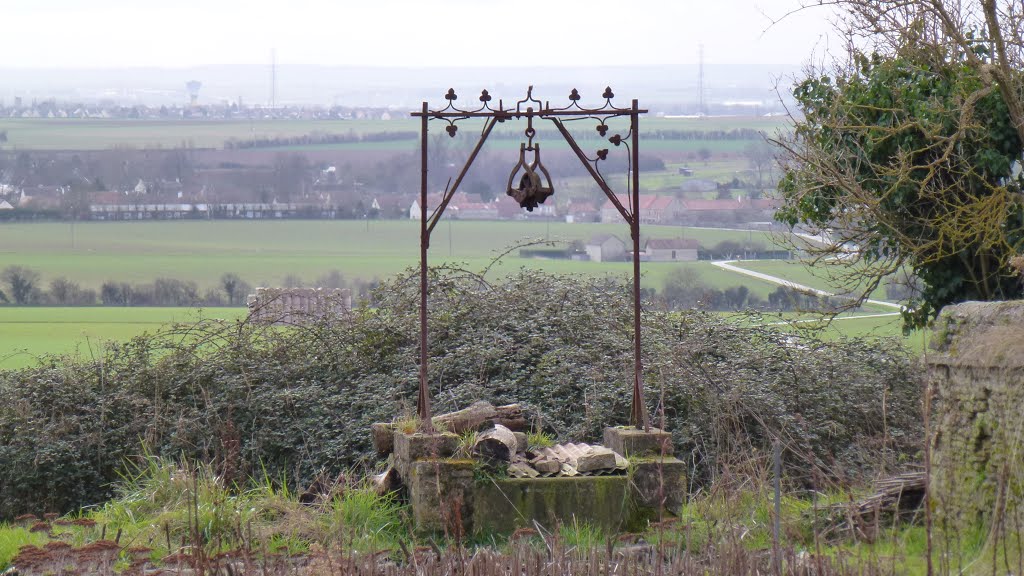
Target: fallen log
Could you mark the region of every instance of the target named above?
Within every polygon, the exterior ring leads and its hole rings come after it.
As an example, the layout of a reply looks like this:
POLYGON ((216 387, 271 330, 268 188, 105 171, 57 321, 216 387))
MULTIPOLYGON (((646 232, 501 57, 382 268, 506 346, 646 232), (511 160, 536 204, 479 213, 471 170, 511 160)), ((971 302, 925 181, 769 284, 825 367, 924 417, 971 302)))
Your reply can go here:
POLYGON ((485 401, 478 401, 465 409, 433 417, 434 426, 457 434, 478 430, 482 426, 492 423, 498 423, 514 431, 521 431, 526 429, 526 422, 519 404, 514 404, 496 407, 485 401))

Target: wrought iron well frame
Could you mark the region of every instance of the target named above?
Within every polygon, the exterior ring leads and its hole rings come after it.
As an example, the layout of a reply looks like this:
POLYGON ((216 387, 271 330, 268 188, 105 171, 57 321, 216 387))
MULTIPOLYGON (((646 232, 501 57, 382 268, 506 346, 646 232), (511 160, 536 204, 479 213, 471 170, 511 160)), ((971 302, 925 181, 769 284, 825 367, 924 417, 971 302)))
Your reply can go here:
POLYGON ((421 171, 420 210, 421 214, 419 338, 420 356, 417 408, 420 432, 433 432, 428 381, 428 274, 427 259, 431 234, 496 124, 511 120, 527 120, 531 131, 533 119, 551 121, 594 180, 629 226, 632 241, 634 330, 634 372, 630 424, 646 431, 650 429, 649 417, 644 405, 643 368, 641 353, 640 238, 639 173, 639 116, 649 111, 639 108, 638 99, 633 99, 629 108, 616 107, 612 102, 614 94, 609 86, 602 95, 605 104, 598 108, 586 108, 579 105, 581 97, 577 89, 572 89, 567 107, 555 108, 534 98, 531 85, 525 98, 506 109, 500 99, 497 108, 491 106, 492 97, 486 89, 479 95, 480 107, 473 109, 460 109, 454 104, 458 97, 452 88, 445 95, 446 107, 432 111, 424 100, 421 111, 410 114, 421 119, 421 171), (451 138, 457 134, 459 121, 477 118, 484 119, 485 123, 478 140, 453 182, 449 183, 437 207, 428 215, 427 205, 428 187, 428 134, 430 120, 441 120, 447 122, 445 129, 451 138), (603 138, 609 130, 607 120, 628 116, 630 129, 625 136, 616 133, 606 138, 615 146, 626 146, 629 169, 626 195, 628 207, 621 202, 600 171, 599 162, 606 160, 609 150, 605 148, 596 151, 595 158, 589 158, 563 123, 570 121, 592 119, 598 122, 596 129, 603 138))

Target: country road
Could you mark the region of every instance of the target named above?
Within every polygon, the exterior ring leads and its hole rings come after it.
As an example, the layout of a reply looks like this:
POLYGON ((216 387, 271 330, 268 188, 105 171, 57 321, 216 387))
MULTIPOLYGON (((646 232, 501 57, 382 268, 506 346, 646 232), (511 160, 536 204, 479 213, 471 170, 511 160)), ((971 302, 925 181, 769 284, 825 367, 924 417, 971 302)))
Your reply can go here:
MULTIPOLYGON (((797 283, 778 277, 767 274, 746 269, 734 265, 738 260, 727 260, 723 261, 712 261, 711 264, 721 269, 755 278, 787 287, 816 294, 820 296, 837 296, 834 293, 797 283)), ((878 300, 869 299, 864 302, 874 305, 898 310, 902 310, 902 305, 890 302, 878 300)), ((843 317, 850 319, 856 318, 890 316, 899 315, 899 311, 891 313, 877 314, 866 316, 855 316, 843 317)))

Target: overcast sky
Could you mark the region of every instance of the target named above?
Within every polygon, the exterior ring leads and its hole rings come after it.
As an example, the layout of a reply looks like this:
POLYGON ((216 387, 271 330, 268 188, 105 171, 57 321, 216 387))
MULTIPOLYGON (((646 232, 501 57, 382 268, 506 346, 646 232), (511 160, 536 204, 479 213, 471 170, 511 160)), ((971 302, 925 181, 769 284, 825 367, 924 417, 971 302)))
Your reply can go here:
POLYGON ((513 2, 486 0, 375 0, 0 0, 0 14, 4 23, 0 67, 40 68, 185 67, 219 64, 268 64, 274 48, 280 64, 391 66, 517 66, 654 65, 695 63, 702 43, 707 64, 800 64, 828 49, 828 13, 818 8, 794 14, 773 26, 771 22, 795 8, 799 0, 601 0, 513 2))

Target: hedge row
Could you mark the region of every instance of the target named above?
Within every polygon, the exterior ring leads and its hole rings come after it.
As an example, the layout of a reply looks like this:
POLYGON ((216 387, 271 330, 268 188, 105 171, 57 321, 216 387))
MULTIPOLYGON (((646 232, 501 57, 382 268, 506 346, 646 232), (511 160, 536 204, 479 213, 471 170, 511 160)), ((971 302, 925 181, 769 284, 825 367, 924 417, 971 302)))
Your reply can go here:
MULTIPOLYGON (((97 361, 51 358, 39 365, 0 374, 0 519, 24 512, 65 511, 105 500, 126 461, 144 449, 160 455, 214 460, 231 480, 267 473, 301 486, 323 470, 333 474, 372 463, 367 425, 413 411, 417 382, 418 286, 414 277, 397 277, 375 289, 372 307, 357 308, 350 318, 324 320, 297 328, 263 327, 246 322, 188 325, 113 347, 97 361)), ((814 470, 830 477, 870 471, 887 456, 911 453, 916 445, 919 423, 919 383, 911 362, 895 343, 799 340, 768 327, 748 327, 702 313, 645 314, 644 320, 645 379, 650 413, 658 419, 662 397, 667 427, 674 433, 678 452, 692 461, 696 480, 712 478, 725 455, 768 446, 774 436, 784 439, 792 472, 814 470)), ((455 270, 433 270, 431 299, 430 380, 435 412, 461 408, 478 399, 525 405, 539 424, 562 439, 595 440, 605 425, 625 423, 630 401, 632 326, 629 291, 619 282, 521 272, 491 286, 475 275, 455 270)))

